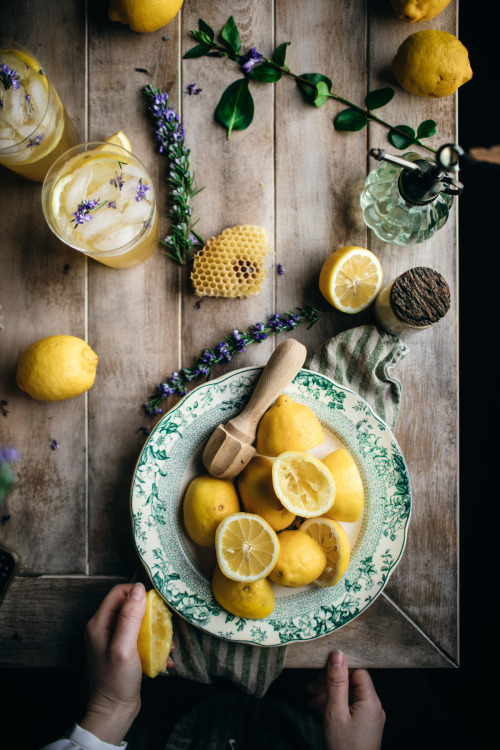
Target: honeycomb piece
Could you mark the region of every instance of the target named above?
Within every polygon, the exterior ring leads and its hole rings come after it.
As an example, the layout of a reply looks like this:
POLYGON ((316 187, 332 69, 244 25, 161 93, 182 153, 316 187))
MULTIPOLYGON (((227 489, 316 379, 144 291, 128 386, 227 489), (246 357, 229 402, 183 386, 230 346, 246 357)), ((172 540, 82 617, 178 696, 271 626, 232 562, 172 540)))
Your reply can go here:
POLYGON ((267 230, 259 226, 249 225, 242 225, 225 229, 220 235, 210 238, 202 249, 195 256, 191 277, 196 296, 209 296, 234 298, 251 296, 259 292, 268 270, 265 266, 265 260, 269 250, 269 240, 267 230))

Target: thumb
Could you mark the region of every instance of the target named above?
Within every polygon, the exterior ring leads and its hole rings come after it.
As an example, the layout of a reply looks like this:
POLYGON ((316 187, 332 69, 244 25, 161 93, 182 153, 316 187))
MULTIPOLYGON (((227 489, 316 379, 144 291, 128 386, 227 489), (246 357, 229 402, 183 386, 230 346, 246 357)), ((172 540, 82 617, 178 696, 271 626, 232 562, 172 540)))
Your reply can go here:
POLYGON ((135 584, 130 590, 123 604, 119 613, 113 638, 114 645, 125 651, 133 652, 137 650, 137 641, 140 627, 146 611, 146 593, 144 585, 140 582, 135 584))
POLYGON ((325 718, 334 721, 342 721, 348 719, 350 715, 349 708, 349 678, 347 662, 345 656, 341 650, 334 650, 330 656, 326 672, 326 686, 327 690, 325 712, 325 718))

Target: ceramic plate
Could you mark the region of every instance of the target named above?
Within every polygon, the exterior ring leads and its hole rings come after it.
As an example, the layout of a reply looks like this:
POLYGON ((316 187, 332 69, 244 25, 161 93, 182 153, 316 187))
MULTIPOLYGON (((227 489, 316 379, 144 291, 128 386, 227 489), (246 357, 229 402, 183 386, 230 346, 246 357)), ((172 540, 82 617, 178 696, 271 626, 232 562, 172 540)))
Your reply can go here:
POLYGON ((268 617, 260 620, 241 619, 230 614, 215 601, 209 584, 215 559, 215 550, 199 548, 186 537, 182 520, 182 499, 191 478, 204 471, 201 452, 217 424, 226 422, 244 409, 262 371, 262 367, 248 367, 198 386, 161 419, 149 436, 139 457, 131 487, 131 507, 134 539, 139 554, 156 588, 173 610, 195 626, 224 639, 264 646, 272 646, 318 638, 338 629, 363 612, 380 593, 400 559, 404 548, 411 507, 409 476, 401 451, 388 427, 377 417, 367 403, 352 391, 317 373, 302 369, 286 391, 293 399, 310 407, 322 423, 326 438, 323 444, 310 452, 320 458, 339 447, 345 447, 354 458, 362 476, 364 488, 364 511, 357 523, 342 523, 352 544, 351 559, 346 573, 333 588, 319 588, 313 584, 297 589, 275 586, 276 607, 268 617))

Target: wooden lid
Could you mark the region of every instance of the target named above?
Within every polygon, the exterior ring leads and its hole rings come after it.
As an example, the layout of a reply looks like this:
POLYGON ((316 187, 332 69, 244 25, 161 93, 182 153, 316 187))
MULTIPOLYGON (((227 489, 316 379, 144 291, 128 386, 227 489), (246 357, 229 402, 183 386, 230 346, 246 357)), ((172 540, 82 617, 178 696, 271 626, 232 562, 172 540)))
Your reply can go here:
POLYGON ((408 325, 420 327, 429 326, 441 319, 448 312, 450 305, 450 291, 447 283, 440 273, 426 267, 416 267, 405 272, 395 279, 391 290, 390 301, 393 311, 397 318, 408 325))

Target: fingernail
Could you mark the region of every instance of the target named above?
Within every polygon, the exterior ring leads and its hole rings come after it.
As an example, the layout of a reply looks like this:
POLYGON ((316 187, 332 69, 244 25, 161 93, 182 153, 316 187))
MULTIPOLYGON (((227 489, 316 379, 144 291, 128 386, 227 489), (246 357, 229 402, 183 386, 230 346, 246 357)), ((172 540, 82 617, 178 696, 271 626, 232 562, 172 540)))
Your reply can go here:
POLYGON ((132 588, 129 593, 129 597, 133 599, 140 600, 144 598, 146 592, 143 582, 136 582, 132 588))
POLYGON ((332 667, 337 668, 342 667, 344 663, 344 653, 340 650, 334 650, 331 654, 330 659, 330 663, 332 667))

